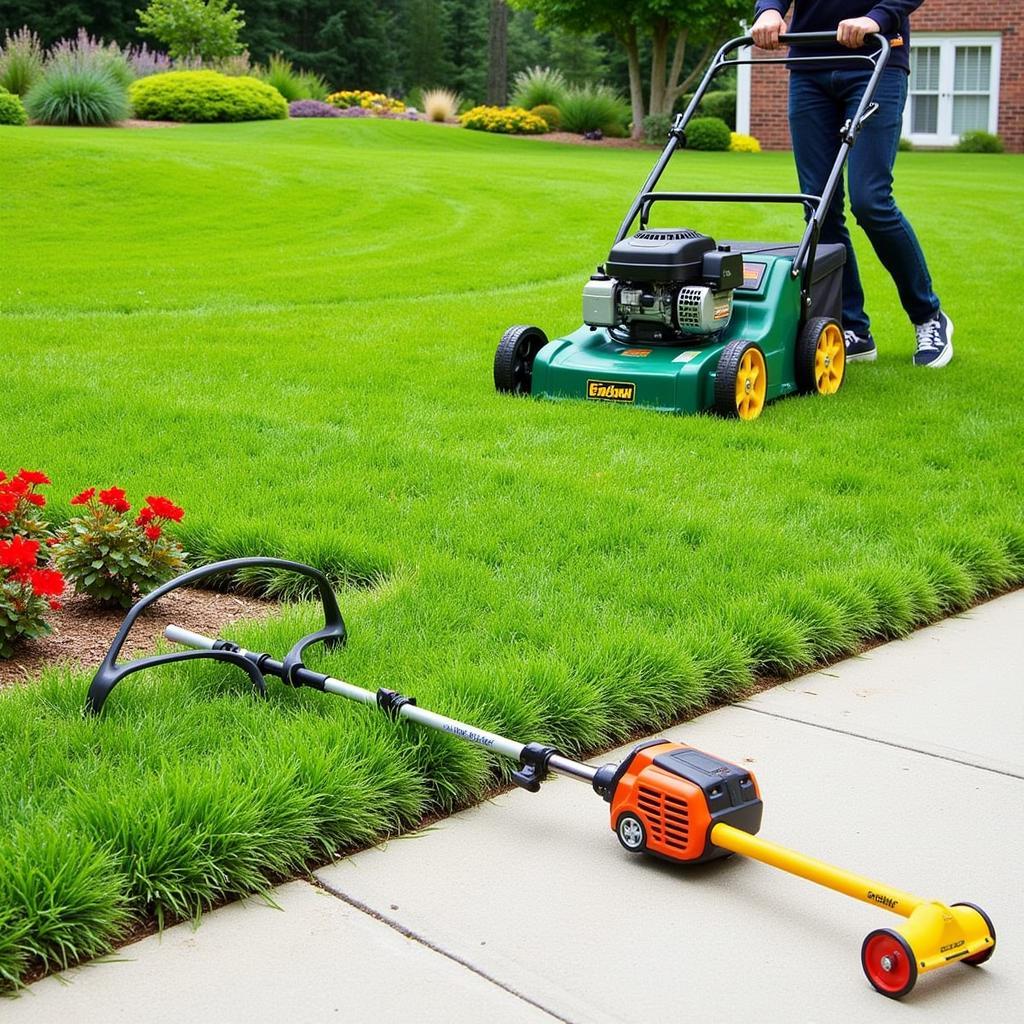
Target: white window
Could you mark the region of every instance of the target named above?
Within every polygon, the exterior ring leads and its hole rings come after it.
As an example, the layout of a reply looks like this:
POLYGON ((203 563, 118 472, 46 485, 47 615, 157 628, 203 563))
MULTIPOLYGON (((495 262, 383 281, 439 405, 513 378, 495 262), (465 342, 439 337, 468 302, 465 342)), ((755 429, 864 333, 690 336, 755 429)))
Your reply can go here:
POLYGON ((963 132, 974 130, 997 132, 998 93, 1001 37, 997 35, 980 35, 917 33, 913 36, 910 54, 911 70, 907 104, 904 114, 903 134, 917 145, 949 146, 955 144, 963 132))

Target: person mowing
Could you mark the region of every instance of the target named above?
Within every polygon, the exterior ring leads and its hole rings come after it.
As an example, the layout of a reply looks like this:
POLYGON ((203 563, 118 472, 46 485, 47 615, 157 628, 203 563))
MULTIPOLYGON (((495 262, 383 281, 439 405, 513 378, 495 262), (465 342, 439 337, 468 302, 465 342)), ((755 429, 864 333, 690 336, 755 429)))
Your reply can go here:
MULTIPOLYGON (((898 148, 909 77, 909 16, 923 0, 795 0, 791 28, 793 32, 836 31, 836 44, 800 48, 800 56, 842 52, 841 46, 870 55, 874 48, 864 40, 870 33, 882 33, 894 44, 874 97, 879 110, 866 120, 848 159, 848 185, 852 212, 895 284, 902 304, 916 331, 915 365, 936 368, 949 364, 953 354, 953 321, 941 310, 920 244, 909 222, 897 207, 892 194, 892 172, 898 148)), ((841 143, 840 130, 853 115, 872 72, 868 65, 827 69, 797 62, 791 67, 788 114, 795 161, 802 192, 821 195, 841 143)), ((873 361, 877 357, 856 260, 844 214, 842 180, 823 221, 820 242, 842 242, 847 254, 843 278, 843 324, 847 361, 873 361)), ((783 19, 791 4, 786 0, 757 0, 752 36, 757 46, 771 51, 780 48, 779 35, 787 30, 783 19)))

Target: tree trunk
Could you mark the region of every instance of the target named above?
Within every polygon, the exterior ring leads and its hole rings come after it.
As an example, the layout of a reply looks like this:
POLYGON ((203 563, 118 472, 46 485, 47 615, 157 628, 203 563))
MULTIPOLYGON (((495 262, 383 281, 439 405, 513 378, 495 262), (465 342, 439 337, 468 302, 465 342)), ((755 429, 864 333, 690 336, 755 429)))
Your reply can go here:
POLYGON ((487 101, 488 105, 504 106, 507 101, 508 69, 507 41, 508 35, 508 9, 504 0, 491 0, 489 27, 489 55, 487 89, 487 101))
MULTIPOLYGON (((704 74, 708 62, 716 43, 708 42, 705 47, 693 70, 682 82, 675 84, 670 80, 667 96, 670 110, 678 97, 682 95, 704 74)), ((680 71, 682 60, 680 56, 680 71)))
POLYGON ((643 137, 643 122, 645 114, 645 107, 639 53, 639 49, 635 27, 631 24, 623 41, 628 58, 630 94, 632 113, 632 138, 638 140, 643 137))
POLYGON ((650 87, 650 113, 654 115, 667 112, 665 108, 665 100, 667 57, 669 31, 667 19, 659 19, 652 27, 652 41, 650 87))

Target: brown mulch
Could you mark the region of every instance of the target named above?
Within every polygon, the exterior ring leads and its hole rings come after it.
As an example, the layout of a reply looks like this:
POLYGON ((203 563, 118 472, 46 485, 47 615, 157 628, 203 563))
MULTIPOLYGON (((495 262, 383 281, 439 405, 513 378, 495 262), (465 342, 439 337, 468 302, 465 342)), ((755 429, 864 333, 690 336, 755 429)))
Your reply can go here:
POLYGON ((629 138, 614 138, 606 137, 600 140, 588 140, 577 134, 566 132, 549 132, 542 134, 520 136, 522 137, 551 142, 576 144, 588 146, 641 149, 660 149, 661 147, 651 146, 641 140, 636 140, 629 138))
MULTIPOLYGON (((51 613, 48 620, 54 631, 45 638, 24 642, 10 659, 0 660, 0 689, 12 683, 32 681, 43 668, 63 662, 77 668, 96 668, 103 659, 124 617, 124 611, 98 609, 94 602, 79 596, 71 596, 60 610, 51 613)), ((152 652, 166 625, 173 624, 209 635, 216 635, 224 626, 243 618, 264 618, 278 607, 276 603, 243 596, 193 589, 182 589, 172 592, 142 613, 128 636, 119 658, 124 660, 134 655, 152 652)))
POLYGON ((160 128, 181 127, 181 122, 155 120, 132 119, 127 119, 117 123, 116 127, 127 128, 160 128))

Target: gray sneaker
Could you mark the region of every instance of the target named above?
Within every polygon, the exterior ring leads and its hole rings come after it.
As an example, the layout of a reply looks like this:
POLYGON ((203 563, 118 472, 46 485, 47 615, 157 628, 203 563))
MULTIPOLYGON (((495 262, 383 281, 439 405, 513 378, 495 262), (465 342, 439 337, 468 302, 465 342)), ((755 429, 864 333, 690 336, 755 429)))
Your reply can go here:
POLYGON ((846 362, 865 361, 874 361, 877 357, 877 349, 873 338, 870 334, 866 337, 857 335, 853 330, 844 330, 846 362))
POLYGON ((954 325, 950 318, 940 310, 935 318, 915 326, 917 346, 913 359, 914 365, 936 368, 943 367, 951 361, 953 354, 952 338, 954 331, 954 325))

